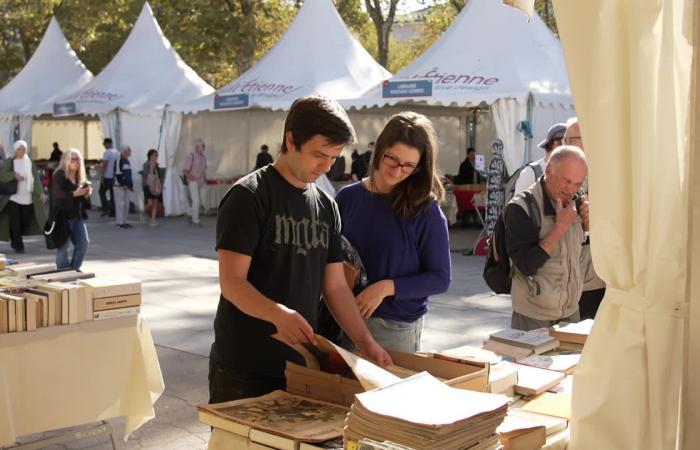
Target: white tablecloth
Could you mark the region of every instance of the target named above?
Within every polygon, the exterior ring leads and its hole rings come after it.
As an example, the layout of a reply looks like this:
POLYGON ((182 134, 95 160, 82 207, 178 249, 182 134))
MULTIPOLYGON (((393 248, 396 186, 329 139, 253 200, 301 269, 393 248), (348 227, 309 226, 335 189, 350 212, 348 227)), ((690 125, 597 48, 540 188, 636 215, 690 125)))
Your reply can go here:
POLYGON ((39 329, 35 331, 0 335, 0 446, 14 443, 19 436, 94 422, 120 416, 126 417, 125 437, 155 416, 153 405, 165 388, 152 337, 147 323, 137 316, 128 317, 39 329))

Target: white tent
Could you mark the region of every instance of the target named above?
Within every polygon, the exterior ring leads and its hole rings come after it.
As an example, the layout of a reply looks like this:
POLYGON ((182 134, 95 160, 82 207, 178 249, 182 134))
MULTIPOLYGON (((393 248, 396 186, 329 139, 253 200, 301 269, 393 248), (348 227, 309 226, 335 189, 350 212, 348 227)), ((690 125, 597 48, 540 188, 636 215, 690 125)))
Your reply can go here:
POLYGON ((213 92, 213 88, 198 76, 178 55, 162 32, 148 3, 146 2, 129 36, 116 55, 95 79, 74 95, 63 98, 59 103, 74 106, 77 114, 99 114, 105 137, 112 137, 117 145, 129 145, 133 151, 131 162, 138 169, 145 161, 148 148, 159 148, 161 165, 168 161, 168 155, 174 152, 179 134, 180 115, 166 115, 165 106, 169 104, 185 102, 213 92))
MULTIPOLYGON (((574 115, 569 83, 560 43, 537 15, 528 22, 520 12, 495 0, 470 0, 450 28, 421 56, 394 76, 390 81, 425 79, 432 82, 432 95, 414 95, 408 90, 403 97, 383 97, 383 85, 377 86, 358 99, 343 101, 346 107, 369 108, 408 102, 419 102, 431 105, 477 106, 483 103, 490 105, 497 134, 505 144, 504 154, 508 170, 512 172, 530 157, 527 141, 517 125, 527 120, 533 132, 535 143, 542 138, 550 125, 574 115)), ((399 91, 390 95, 404 95, 399 91)))
POLYGON ((274 109, 288 109, 294 100, 303 96, 321 94, 333 98, 353 98, 364 92, 370 87, 391 76, 364 48, 350 33, 330 0, 315 0, 304 2, 293 22, 275 46, 254 66, 238 78, 217 90, 216 94, 205 96, 192 103, 173 106, 174 111, 193 112, 205 110, 214 110, 214 95, 248 94, 250 106, 274 109))
MULTIPOLYGON (((220 89, 213 95, 207 95, 191 103, 172 105, 171 110, 186 113, 199 112, 184 118, 177 158, 168 165, 180 168, 185 157, 192 149, 193 139, 202 138, 207 142, 207 157, 209 161, 209 179, 226 179, 246 173, 253 167, 255 155, 262 144, 267 144, 273 149, 280 147, 285 113, 295 99, 308 95, 321 94, 331 98, 353 98, 392 75, 377 63, 348 30, 335 8, 331 0, 305 1, 292 23, 274 47, 253 67, 238 78, 220 89), (249 107, 234 111, 215 111, 214 102, 216 96, 248 94, 249 107)), ((175 198, 166 202, 166 213, 177 214, 182 210, 167 209, 167 205, 177 203, 175 198)), ((216 203, 216 196, 212 196, 211 205, 216 203)))
POLYGON ((7 151, 12 148, 14 130, 19 125, 20 137, 30 142, 32 117, 52 112, 54 100, 73 94, 91 81, 94 77, 77 56, 66 39, 54 16, 50 21, 42 39, 31 58, 24 67, 0 92, 0 142, 7 151))

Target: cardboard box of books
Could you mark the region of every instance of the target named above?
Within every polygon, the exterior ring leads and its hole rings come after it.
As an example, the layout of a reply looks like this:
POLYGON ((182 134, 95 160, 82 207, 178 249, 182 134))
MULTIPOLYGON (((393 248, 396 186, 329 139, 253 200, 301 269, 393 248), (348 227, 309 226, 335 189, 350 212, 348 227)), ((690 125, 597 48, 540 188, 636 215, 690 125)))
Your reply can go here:
MULTIPOLYGON (((352 370, 337 353, 320 338, 319 346, 293 346, 304 356, 306 367, 288 361, 285 372, 288 392, 312 397, 321 400, 348 406, 353 403, 355 394, 366 391, 354 375, 352 370)), ((488 391, 488 368, 434 358, 430 355, 414 354, 396 351, 389 351, 395 365, 385 369, 402 379, 424 370, 452 387, 484 392, 488 391)))

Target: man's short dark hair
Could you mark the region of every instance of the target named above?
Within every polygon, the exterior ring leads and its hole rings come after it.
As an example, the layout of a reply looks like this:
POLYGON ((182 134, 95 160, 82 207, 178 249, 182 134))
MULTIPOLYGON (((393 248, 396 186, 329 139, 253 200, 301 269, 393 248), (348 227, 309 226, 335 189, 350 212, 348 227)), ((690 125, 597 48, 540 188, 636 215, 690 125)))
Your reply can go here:
POLYGON ((268 145, 264 144, 261 146, 261 150, 264 151, 268 151, 269 149, 268 145))
POLYGON ((321 96, 310 96, 297 99, 292 105, 285 121, 284 132, 281 149, 282 154, 287 152, 285 135, 288 131, 292 133, 292 141, 297 149, 316 135, 324 136, 332 145, 346 145, 355 142, 355 132, 345 110, 334 100, 321 96))
POLYGON ((476 152, 475 148, 471 147, 468 147, 467 150, 467 154, 469 154, 473 152, 476 152))
POLYGON ((112 144, 113 144, 113 142, 111 138, 104 138, 103 143, 103 145, 112 144))

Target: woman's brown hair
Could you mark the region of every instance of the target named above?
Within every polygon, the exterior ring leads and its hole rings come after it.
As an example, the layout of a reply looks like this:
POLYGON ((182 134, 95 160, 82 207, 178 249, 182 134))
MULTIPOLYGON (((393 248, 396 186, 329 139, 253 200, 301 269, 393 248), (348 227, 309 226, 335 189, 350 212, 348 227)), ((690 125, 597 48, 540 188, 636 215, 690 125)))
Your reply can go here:
POLYGON ((416 171, 410 175, 393 189, 390 195, 391 208, 400 218, 412 218, 426 210, 432 201, 441 201, 444 196, 444 189, 436 169, 437 141, 435 132, 431 121, 423 115, 413 112, 401 112, 391 117, 377 139, 372 157, 370 183, 374 185, 374 179, 386 150, 398 143, 404 144, 417 149, 421 155, 416 171))

